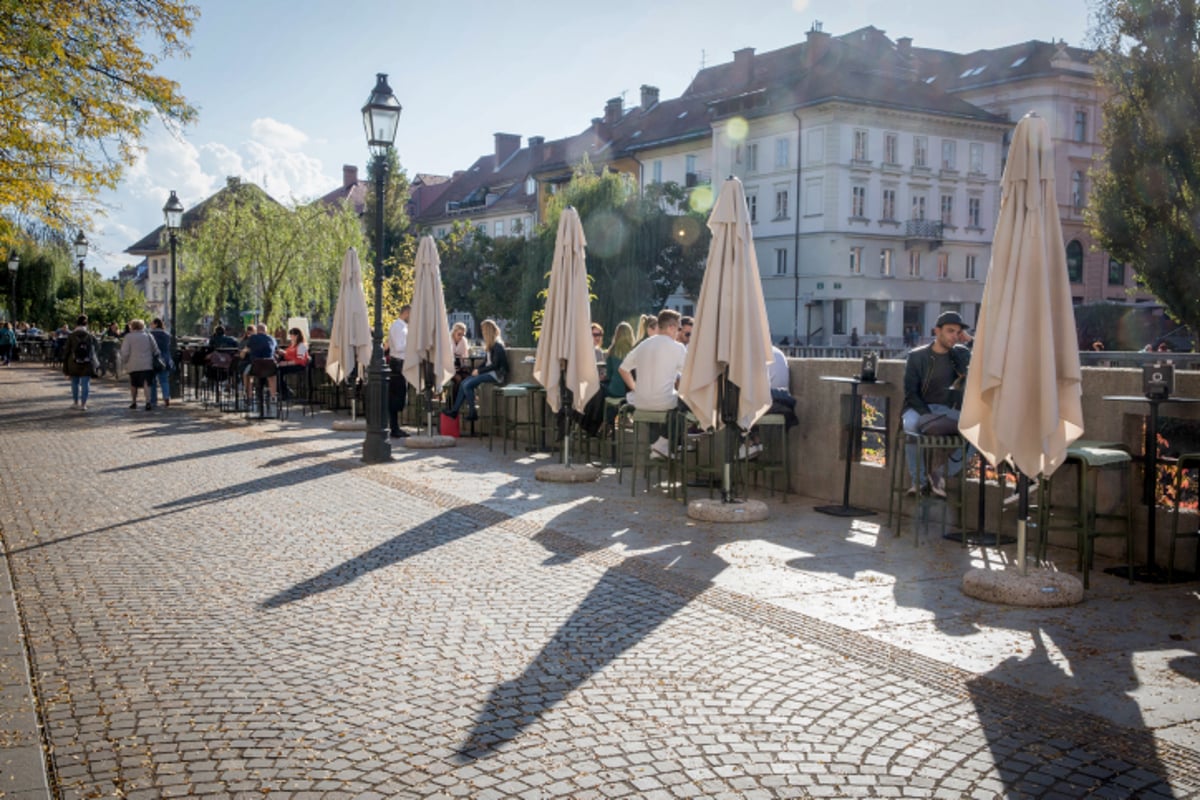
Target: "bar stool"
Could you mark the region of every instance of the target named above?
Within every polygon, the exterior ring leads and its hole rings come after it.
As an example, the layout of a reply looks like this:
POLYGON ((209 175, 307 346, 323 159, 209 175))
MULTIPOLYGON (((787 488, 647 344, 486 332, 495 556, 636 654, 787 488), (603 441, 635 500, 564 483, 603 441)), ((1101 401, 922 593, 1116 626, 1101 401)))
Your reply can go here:
MULTIPOLYGON (((676 427, 682 416, 673 410, 640 410, 630 406, 626 406, 630 428, 621 427, 622 440, 626 433, 632 433, 631 457, 633 478, 631 482, 631 496, 636 496, 638 469, 640 463, 646 482, 647 491, 650 487, 650 475, 652 463, 649 451, 651 443, 650 425, 662 426, 671 449, 671 457, 657 464, 660 481, 663 467, 667 467, 667 479, 671 487, 672 498, 675 496, 674 482, 677 457, 675 450, 676 435, 676 427), (641 440, 645 433, 645 442, 641 440)), ((618 481, 621 483, 625 460, 620 459, 618 465, 618 481)), ((683 488, 685 500, 687 487, 683 488)), ((621 449, 625 446, 622 441, 621 449)))
POLYGON ((1051 521, 1053 510, 1053 481, 1057 474, 1039 479, 1038 496, 1038 560, 1044 557, 1047 538, 1051 527, 1075 531, 1077 543, 1077 568, 1083 572, 1085 589, 1089 588, 1089 576, 1093 558, 1093 540, 1103 537, 1124 538, 1126 543, 1126 562, 1130 569, 1129 580, 1132 584, 1133 541, 1131 534, 1133 515, 1132 456, 1126 447, 1112 443, 1077 442, 1069 447, 1063 465, 1074 465, 1078 470, 1074 516, 1071 521, 1056 524, 1051 521), (1098 478, 1101 470, 1116 470, 1120 472, 1124 485, 1125 500, 1123 513, 1101 513, 1097 512, 1098 478), (1104 520, 1123 521, 1123 527, 1118 530, 1098 530, 1097 523, 1104 520))
POLYGON ((783 414, 767 414, 760 418, 756 426, 764 449, 758 458, 748 461, 748 469, 754 476, 756 487, 759 474, 770 476, 770 494, 774 496, 777 476, 782 474, 784 478, 782 501, 786 503, 790 481, 789 459, 786 420, 783 414))
MULTIPOLYGON (((961 528, 964 504, 967 442, 961 435, 924 435, 906 432, 901 424, 894 441, 902 444, 894 455, 889 447, 889 458, 892 462, 892 471, 888 510, 888 526, 892 528, 894 519, 902 525, 904 501, 910 484, 905 480, 905 446, 915 446, 917 451, 917 462, 925 476, 929 473, 928 462, 934 455, 941 454, 949 458, 957 451, 964 467, 957 475, 956 496, 953 500, 948 492, 944 506, 954 506, 958 513, 958 524, 961 528)), ((919 514, 914 511, 912 518, 914 546, 919 545, 920 529, 918 522, 919 514)), ((945 535, 947 529, 945 508, 942 515, 942 534, 945 535)), ((893 529, 897 538, 903 533, 899 525, 893 529)), ((921 504, 921 496, 914 498, 919 511, 921 504)), ((918 490, 922 484, 918 480, 918 490)), ((963 540, 965 547, 966 539, 964 535, 963 540)))
POLYGON ((532 429, 536 423, 532 406, 532 393, 526 384, 501 385, 492 383, 490 402, 491 415, 489 419, 489 452, 493 447, 493 438, 496 432, 500 431, 503 441, 503 452, 507 453, 508 438, 511 433, 515 450, 517 445, 519 429, 523 428, 532 429), (520 408, 522 399, 529 405, 529 416, 524 422, 520 418, 520 408))
POLYGON ((1176 541, 1180 538, 1197 540, 1196 552, 1194 556, 1193 575, 1200 575, 1200 530, 1189 532, 1179 533, 1179 525, 1181 498, 1181 494, 1184 487, 1184 477, 1188 469, 1200 468, 1200 453, 1189 453, 1179 455, 1176 466, 1176 478, 1174 486, 1174 505, 1171 537, 1169 546, 1168 567, 1168 583, 1172 582, 1176 550, 1176 541))

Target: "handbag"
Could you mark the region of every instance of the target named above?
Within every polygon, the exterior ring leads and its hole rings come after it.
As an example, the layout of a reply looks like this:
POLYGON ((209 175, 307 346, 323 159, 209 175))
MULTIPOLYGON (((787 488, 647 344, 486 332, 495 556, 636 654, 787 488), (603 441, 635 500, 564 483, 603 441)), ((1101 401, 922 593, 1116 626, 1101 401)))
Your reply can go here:
POLYGON ((939 436, 956 435, 960 432, 958 426, 959 412, 955 411, 924 414, 917 419, 916 429, 921 435, 930 436, 939 436))
POLYGON ((450 436, 454 438, 459 438, 460 434, 460 426, 458 417, 451 415, 441 411, 439 421, 439 434, 446 436, 450 436))
POLYGON ((167 365, 159 352, 155 351, 152 358, 152 368, 154 372, 161 372, 167 370, 167 365))

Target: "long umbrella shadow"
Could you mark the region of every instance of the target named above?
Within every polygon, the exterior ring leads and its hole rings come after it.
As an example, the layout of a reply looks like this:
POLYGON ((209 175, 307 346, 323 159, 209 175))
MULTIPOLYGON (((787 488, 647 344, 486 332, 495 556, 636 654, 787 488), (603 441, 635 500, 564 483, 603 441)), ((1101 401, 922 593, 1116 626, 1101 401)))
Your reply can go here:
POLYGON ((1082 796, 1105 790, 1122 797, 1175 797, 1152 730, 1146 729, 1139 706, 1128 694, 1139 685, 1128 650, 1113 655, 1120 661, 1083 654, 1062 666, 1053 663, 1046 645, 1047 631, 1036 626, 1031 632, 1035 646, 1029 656, 1012 656, 989 672, 969 681, 967 687, 1007 797, 1082 796), (1029 694, 1010 685, 1016 673, 1035 676, 1041 686, 1052 695, 1089 686, 1111 687, 1114 675, 1126 685, 1104 690, 1103 702, 1109 709, 1104 717, 1072 710, 1069 722, 1050 708, 1029 702, 1029 694))
MULTIPOLYGON (((190 453, 112 467, 101 471, 105 473, 115 473, 164 466, 190 460, 229 455, 237 453, 245 453, 260 449, 277 447, 281 444, 289 444, 310 441, 324 441, 327 437, 320 435, 290 438, 282 442, 267 439, 257 440, 249 440, 225 446, 200 450, 190 453)), ((212 427, 204 427, 203 432, 212 432, 212 427)), ((274 466, 274 462, 268 462, 263 466, 274 466)))
POLYGON ((278 608, 297 601, 343 587, 374 571, 392 566, 483 530, 488 524, 477 520, 497 515, 494 511, 481 504, 473 504, 444 512, 397 535, 380 544, 321 573, 274 594, 259 604, 260 609, 266 610, 278 608))
MULTIPOLYGON (((608 568, 584 598, 520 675, 495 687, 477 715, 474 725, 454 755, 461 764, 492 756, 595 675, 644 640, 686 606, 724 569, 726 563, 714 555, 705 554, 700 571, 690 569, 687 581, 679 582, 672 591, 656 587, 639 576, 642 572, 626 563, 608 568)), ((590 546, 562 534, 550 532, 533 537, 552 553, 542 566, 564 566, 589 550, 603 549, 606 545, 590 546)), ((554 521, 559 529, 570 530, 571 515, 596 513, 595 509, 577 507, 554 521)), ((672 550, 682 555, 691 542, 676 542, 656 554, 671 560, 672 550)), ((661 572, 662 568, 641 563, 637 566, 661 572)))

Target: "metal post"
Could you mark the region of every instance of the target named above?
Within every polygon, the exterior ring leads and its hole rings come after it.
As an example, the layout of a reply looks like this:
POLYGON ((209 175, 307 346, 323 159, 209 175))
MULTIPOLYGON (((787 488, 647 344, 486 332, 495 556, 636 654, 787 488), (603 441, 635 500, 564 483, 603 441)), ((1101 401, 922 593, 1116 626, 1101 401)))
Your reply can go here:
POLYGON ((382 298, 384 249, 384 203, 387 163, 384 154, 377 154, 374 159, 376 198, 376 241, 374 267, 374 317, 372 353, 368 371, 366 430, 364 439, 362 460, 366 463, 383 463, 391 460, 392 454, 389 440, 388 401, 388 385, 390 378, 390 370, 383 356, 382 298))
POLYGON ((80 257, 79 262, 79 314, 83 316, 84 312, 84 259, 80 257))
POLYGON ((9 269, 10 279, 10 291, 9 295, 10 307, 10 322, 14 327, 14 335, 15 333, 15 324, 17 316, 17 305, 15 289, 16 285, 16 269, 9 269))
POLYGON ((183 400, 180 384, 180 368, 178 356, 177 321, 176 292, 177 237, 176 230, 171 229, 169 235, 171 263, 170 280, 171 284, 170 291, 170 359, 172 363, 169 380, 171 395, 179 401, 183 400))

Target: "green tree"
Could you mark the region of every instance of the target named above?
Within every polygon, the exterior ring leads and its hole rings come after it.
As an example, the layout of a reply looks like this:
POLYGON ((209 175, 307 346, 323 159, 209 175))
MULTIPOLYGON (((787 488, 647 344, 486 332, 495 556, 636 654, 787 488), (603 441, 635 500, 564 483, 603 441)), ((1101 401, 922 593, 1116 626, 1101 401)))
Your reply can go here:
POLYGON ((1103 160, 1095 172, 1088 212, 1089 225, 1099 245, 1119 261, 1129 262, 1139 279, 1166 305, 1173 317, 1200 331, 1200 195, 1200 67, 1198 32, 1200 0, 1100 0, 1097 10, 1097 40, 1101 80, 1111 93, 1104 107, 1103 160))
POLYGON ((325 314, 331 310, 336 299, 341 262, 348 247, 363 248, 362 228, 351 207, 345 206, 332 212, 319 205, 301 205, 291 210, 255 193, 210 211, 198 226, 182 236, 183 262, 186 266, 180 279, 180 297, 190 298, 185 311, 181 308, 181 323, 185 329, 202 315, 222 316, 229 308, 260 308, 263 321, 273 328, 282 324, 289 315, 325 314))
MULTIPOLYGON (((98 331, 114 321, 123 326, 129 320, 136 318, 147 319, 148 308, 144 294, 130 283, 121 288, 112 280, 103 279, 96 270, 85 270, 85 296, 84 309, 89 318, 89 327, 98 331)), ((63 279, 60 283, 56 308, 56 319, 58 324, 65 322, 72 328, 79 311, 78 290, 78 273, 63 279)))
POLYGON ((124 169, 136 159, 139 139, 147 122, 156 117, 173 126, 192 121, 196 111, 186 103, 175 82, 155 73, 163 57, 186 54, 186 43, 199 11, 184 0, 0 0, 0 162, 0 249, 7 250, 17 238, 21 221, 35 220, 62 229, 88 228, 96 194, 116 186, 124 169))

